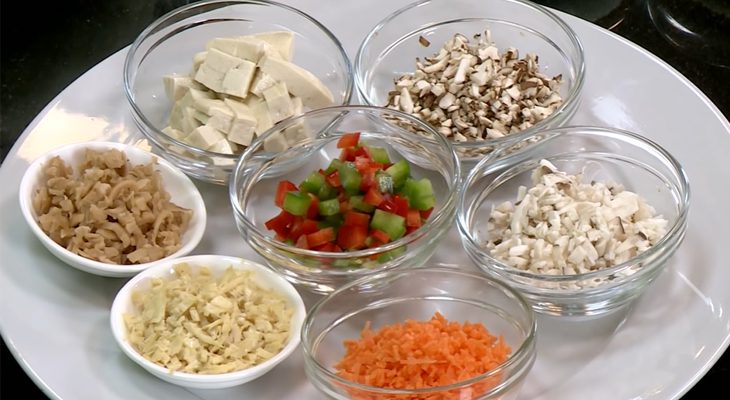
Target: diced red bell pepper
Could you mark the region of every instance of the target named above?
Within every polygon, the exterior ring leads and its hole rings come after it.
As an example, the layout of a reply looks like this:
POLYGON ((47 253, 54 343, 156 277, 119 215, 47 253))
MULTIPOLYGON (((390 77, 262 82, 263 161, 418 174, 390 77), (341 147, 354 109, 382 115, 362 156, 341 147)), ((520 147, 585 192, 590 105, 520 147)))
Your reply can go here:
POLYGON ((324 252, 341 252, 341 249, 333 243, 332 242, 328 242, 324 244, 316 247, 313 247, 312 250, 314 250, 324 252))
POLYGON ((433 207, 430 208, 426 210, 422 210, 420 211, 421 217, 425 220, 427 220, 430 216, 433 211, 433 207))
POLYGON ((419 210, 413 209, 411 209, 407 211, 406 220, 406 227, 408 227, 419 228, 422 224, 422 218, 420 213, 419 210))
POLYGON ((281 180, 278 185, 275 200, 275 204, 279 207, 283 207, 284 198, 287 192, 298 191, 297 185, 290 181, 286 180, 281 180))
POLYGON ((289 238, 296 241, 301 236, 307 235, 316 232, 319 228, 318 224, 315 220, 307 219, 299 219, 294 222, 291 228, 289 235, 289 238))
POLYGON ((371 164, 371 160, 367 157, 363 156, 360 156, 355 158, 354 164, 356 169, 361 173, 362 173, 367 170, 368 170, 371 164))
POLYGON ((390 213, 397 214, 398 207, 392 197, 388 196, 387 195, 378 207, 380 209, 384 211, 386 211, 390 213))
POLYGON ((363 201, 366 203, 377 207, 384 201, 384 197, 375 186, 371 186, 363 198, 363 201))
POLYGON ((343 225, 350 226, 362 226, 367 227, 370 222, 370 215, 368 214, 358 212, 354 211, 349 211, 345 213, 343 225))
POLYGON ((295 244, 295 247, 305 249, 309 249, 309 245, 307 239, 307 235, 302 235, 296 240, 295 244))
POLYGON ((376 182, 376 171, 371 169, 366 169, 363 171, 361 171, 361 179, 360 188, 359 188, 361 192, 367 192, 370 188, 375 186, 376 182))
POLYGON ((407 199, 399 195, 395 195, 394 197, 393 195, 393 200, 395 207, 395 213, 403 217, 407 217, 409 210, 409 204, 407 199))
POLYGON ((337 243, 343 250, 354 250, 359 249, 365 246, 365 242, 368 234, 368 230, 367 226, 353 225, 344 225, 339 228, 337 238, 337 243))
POLYGON ((388 234, 383 231, 376 229, 375 229, 370 232, 371 237, 376 241, 381 243, 377 245, 384 244, 390 242, 390 238, 389 238, 388 234))
POLYGON ((320 246, 335 240, 335 233, 333 227, 327 227, 314 232, 307 235, 307 239, 308 245, 312 248, 320 246))
POLYGON ((348 147, 342 149, 339 159, 342 161, 346 161, 355 162, 358 157, 367 157, 367 151, 362 147, 348 147))
POLYGON ((340 213, 343 214, 350 210, 351 208, 349 203, 347 200, 344 200, 340 201, 340 213))
POLYGON ((319 214, 319 198, 315 195, 309 192, 309 196, 311 199, 310 205, 307 212, 307 218, 312 219, 316 219, 319 214))
POLYGON ((275 231, 279 235, 284 237, 288 236, 291 226, 295 222, 296 217, 286 211, 282 210, 278 215, 272 218, 265 222, 265 226, 267 229, 275 231))
POLYGON ((341 136, 337 143, 337 148, 347 148, 354 147, 358 145, 360 136, 360 132, 351 132, 353 133, 348 133, 341 136))
POLYGON ((326 180, 328 184, 336 188, 337 188, 341 187, 341 183, 338 170, 336 170, 326 175, 326 180))

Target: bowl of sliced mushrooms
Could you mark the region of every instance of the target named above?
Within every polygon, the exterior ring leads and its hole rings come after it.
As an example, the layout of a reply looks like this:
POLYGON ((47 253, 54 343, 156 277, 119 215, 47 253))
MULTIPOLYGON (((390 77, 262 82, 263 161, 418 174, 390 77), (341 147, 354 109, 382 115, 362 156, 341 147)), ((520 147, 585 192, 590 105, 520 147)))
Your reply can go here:
POLYGON ((575 34, 556 14, 536 4, 519 0, 424 0, 412 4, 391 14, 374 27, 361 44, 355 60, 355 79, 361 98, 368 104, 393 108, 413 115, 431 124, 435 130, 451 139, 465 165, 471 166, 500 146, 517 149, 538 141, 536 133, 543 129, 564 125, 577 109, 584 77, 583 47, 575 34))
POLYGON ((464 180, 458 204, 457 223, 465 250, 471 259, 486 273, 504 280, 525 294, 536 311, 551 315, 584 317, 601 315, 620 309, 639 297, 667 267, 685 235, 690 197, 688 178, 680 163, 664 148, 638 134, 616 129, 574 126, 545 130, 539 146, 534 146, 517 161, 505 165, 493 161, 500 157, 499 150, 478 163, 464 180))

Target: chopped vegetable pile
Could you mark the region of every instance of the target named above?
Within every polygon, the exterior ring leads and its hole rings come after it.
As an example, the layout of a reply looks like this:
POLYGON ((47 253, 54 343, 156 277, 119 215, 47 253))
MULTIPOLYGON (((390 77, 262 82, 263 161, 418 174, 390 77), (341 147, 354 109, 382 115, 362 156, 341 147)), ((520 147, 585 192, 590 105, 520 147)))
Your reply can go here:
MULTIPOLYGON (((345 342, 346 354, 335 366, 339 376, 357 383, 388 389, 417 389, 443 386, 463 381, 488 372, 507 360, 512 351, 501 337, 492 336, 483 324, 451 322, 437 312, 429 321, 406 320, 403 324, 387 325, 374 332, 367 323, 359 340, 349 340, 345 342)), ((470 398, 476 398, 500 382, 501 377, 497 374, 471 386, 472 392, 470 398)), ((398 396, 397 399, 461 399, 463 389, 442 393, 417 396, 398 396)), ((358 391, 352 395, 356 398, 389 398, 385 396, 367 395, 358 391)))
POLYGON ((337 146, 341 151, 340 157, 331 161, 327 168, 312 172, 298 185, 285 179, 278 184, 275 203, 282 211, 265 223, 266 228, 276 233, 276 239, 287 242, 300 248, 326 252, 345 252, 377 247, 398 239, 421 227, 430 215, 435 204, 435 197, 431 182, 427 178, 415 179, 410 175, 410 164, 404 159, 392 163, 385 148, 368 145, 360 141, 360 132, 344 134, 338 141, 337 146))

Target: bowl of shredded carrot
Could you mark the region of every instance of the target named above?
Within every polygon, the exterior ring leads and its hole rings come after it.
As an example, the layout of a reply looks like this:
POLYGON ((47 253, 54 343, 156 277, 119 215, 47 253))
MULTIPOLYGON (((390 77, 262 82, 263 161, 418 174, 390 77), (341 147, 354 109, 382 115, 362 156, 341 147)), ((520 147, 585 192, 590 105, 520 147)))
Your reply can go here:
POLYGON ((302 335, 306 374, 315 387, 329 398, 367 400, 444 400, 513 398, 519 391, 535 360, 536 325, 534 312, 522 295, 499 281, 483 275, 454 267, 438 266, 425 266, 414 270, 388 272, 360 279, 340 288, 321 300, 313 307, 305 320, 302 335))

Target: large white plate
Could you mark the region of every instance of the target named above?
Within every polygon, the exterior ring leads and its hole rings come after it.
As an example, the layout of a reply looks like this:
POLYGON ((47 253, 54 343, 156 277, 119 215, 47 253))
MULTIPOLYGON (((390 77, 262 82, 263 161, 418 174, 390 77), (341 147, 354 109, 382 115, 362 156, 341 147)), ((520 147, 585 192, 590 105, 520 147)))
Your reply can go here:
MULTIPOLYGON (((629 311, 607 318, 581 323, 550 319, 540 319, 537 362, 525 385, 522 399, 678 399, 713 365, 730 343, 730 289, 730 271, 725 254, 730 235, 726 206, 730 193, 730 170, 724 163, 730 150, 730 124, 710 101, 684 77, 651 54, 611 33, 579 19, 561 14, 582 39, 586 50, 587 75, 582 104, 573 122, 617 127, 639 132, 661 143, 684 164, 692 185, 692 201, 687 238, 666 272, 629 311)), ((12 149, 0 171, 0 275, 0 326, 4 339, 25 370, 50 397, 60 399, 264 399, 305 400, 319 397, 304 375, 300 350, 266 377, 250 384, 226 390, 187 390, 162 382, 134 365, 116 346, 110 333, 108 313, 113 297, 125 280, 92 276, 64 265, 45 250, 24 225, 17 202, 17 189, 23 171, 34 158, 53 147, 82 140, 103 139, 146 145, 134 127, 120 86, 125 49, 105 60, 68 87, 39 114, 12 149)), ((340 37, 351 57, 370 27, 389 12, 404 5, 408 0, 377 2, 301 1, 294 4, 318 19, 340 37)), ((225 188, 199 183, 210 213, 207 231, 195 253, 216 253, 258 259, 236 234, 225 188)), ((461 248, 454 229, 442 245, 445 250, 461 248)), ((452 250, 448 259, 438 252, 433 261, 467 261, 452 250)))

